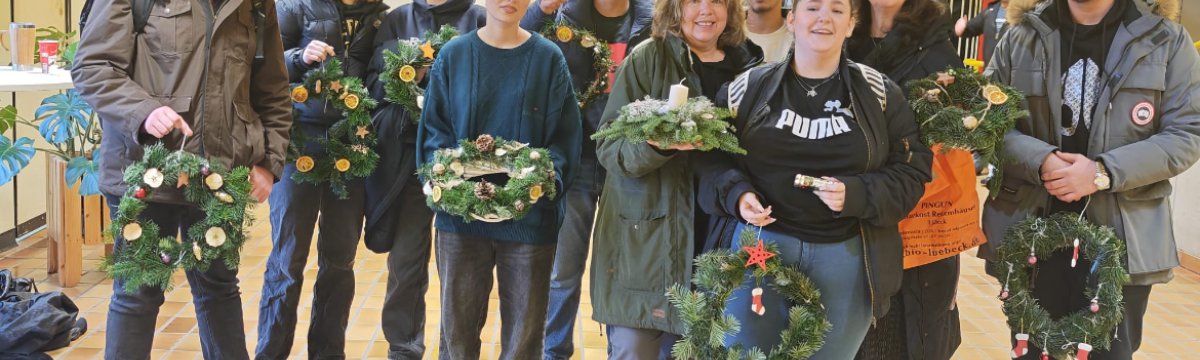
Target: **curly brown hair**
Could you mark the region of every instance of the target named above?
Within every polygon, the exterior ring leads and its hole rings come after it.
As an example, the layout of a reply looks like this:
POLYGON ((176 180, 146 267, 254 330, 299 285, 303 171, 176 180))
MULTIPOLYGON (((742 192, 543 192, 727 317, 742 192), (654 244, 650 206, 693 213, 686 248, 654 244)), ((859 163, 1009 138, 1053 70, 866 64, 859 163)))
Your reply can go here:
MULTIPOLYGON (((684 38, 681 28, 684 1, 692 0, 657 0, 654 11, 652 27, 652 37, 660 41, 665 40, 668 35, 684 38)), ((722 48, 741 46, 746 40, 745 27, 744 27, 746 15, 742 5, 742 0, 715 0, 714 1, 724 1, 728 15, 725 28, 718 39, 717 47, 722 48)))

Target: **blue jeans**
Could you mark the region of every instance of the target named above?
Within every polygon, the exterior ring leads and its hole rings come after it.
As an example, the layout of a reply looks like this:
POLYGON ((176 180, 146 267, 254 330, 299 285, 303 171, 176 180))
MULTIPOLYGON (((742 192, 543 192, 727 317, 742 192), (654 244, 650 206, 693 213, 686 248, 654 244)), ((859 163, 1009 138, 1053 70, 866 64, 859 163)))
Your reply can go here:
MULTIPOLYGON (((221 262, 214 262, 206 272, 191 270, 185 272, 190 286, 196 313, 203 356, 207 359, 247 359, 245 336, 243 328, 242 307, 236 269, 229 269, 221 262)), ((113 292, 110 303, 107 323, 105 359, 149 359, 155 332, 156 318, 165 299, 163 291, 156 287, 144 287, 133 293, 124 292, 124 281, 117 279, 113 283, 113 292)), ((160 228, 160 236, 173 237, 178 233, 186 234, 190 226, 203 219, 204 213, 192 206, 157 203, 148 203, 141 219, 155 222, 160 228)), ((120 196, 105 195, 112 214, 116 216, 120 196)), ((126 242, 117 232, 115 242, 116 251, 121 251, 126 242)))
POLYGON ((573 334, 580 302, 581 286, 589 249, 590 237, 595 215, 597 201, 604 182, 604 169, 593 159, 586 159, 580 163, 579 174, 570 190, 566 194, 565 202, 566 206, 564 223, 559 233, 559 239, 551 276, 549 302, 546 325, 544 360, 567 360, 574 354, 573 334))
POLYGON ((361 178, 347 182, 348 198, 342 201, 325 185, 299 184, 290 179, 296 170, 294 165, 287 165, 281 180, 274 186, 269 200, 273 245, 266 267, 260 305, 256 359, 284 359, 291 352, 297 319, 297 309, 303 281, 304 268, 308 258, 315 224, 320 226, 317 245, 319 267, 314 285, 311 318, 308 333, 308 354, 313 359, 344 358, 345 335, 355 288, 353 266, 362 229, 364 212, 364 186, 361 178))
POLYGON ((493 270, 498 279, 501 326, 501 353, 499 358, 503 360, 521 360, 536 359, 542 352, 550 273, 555 251, 555 244, 535 245, 498 240, 443 231, 436 231, 436 261, 441 282, 441 326, 439 358, 445 360, 468 360, 480 358, 481 332, 485 324, 493 281, 493 270))
MULTIPOLYGON (((836 243, 815 243, 805 242, 793 236, 763 229, 760 236, 764 243, 777 245, 779 252, 778 257, 784 265, 795 266, 813 281, 821 294, 820 301, 832 326, 831 330, 826 334, 824 346, 809 359, 853 359, 870 325, 872 312, 864 264, 862 240, 858 236, 836 243)), ((767 312, 761 316, 751 310, 752 290, 757 284, 751 272, 747 271, 743 284, 726 304, 725 313, 737 319, 741 325, 741 332, 726 339, 726 345, 741 344, 746 348, 757 347, 767 353, 780 343, 780 333, 788 327, 788 310, 792 304, 772 287, 769 279, 763 279, 762 303, 767 312)), ((746 225, 741 223, 734 233, 737 237, 746 225)), ((731 247, 740 251, 740 245, 735 237, 731 247)))

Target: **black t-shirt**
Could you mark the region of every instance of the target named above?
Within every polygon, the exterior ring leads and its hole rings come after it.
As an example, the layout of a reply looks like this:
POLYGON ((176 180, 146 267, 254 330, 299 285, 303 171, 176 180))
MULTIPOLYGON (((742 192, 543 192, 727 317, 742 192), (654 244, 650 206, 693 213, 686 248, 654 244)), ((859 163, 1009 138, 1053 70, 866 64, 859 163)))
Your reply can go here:
POLYGON ((859 221, 855 218, 835 218, 833 211, 819 199, 812 190, 795 188, 792 183, 797 173, 818 177, 861 174, 868 165, 866 138, 852 111, 848 89, 840 75, 825 79, 803 79, 788 67, 779 91, 772 96, 768 103, 770 110, 764 123, 750 126, 740 142, 752 156, 744 157, 744 165, 753 185, 765 198, 765 204, 773 207, 772 215, 778 221, 769 226, 809 242, 825 243, 842 241, 859 233, 859 221))
POLYGON ((736 76, 739 69, 735 63, 732 55, 727 52, 722 60, 715 62, 702 62, 696 54, 691 54, 695 72, 700 77, 701 83, 702 95, 708 99, 714 101, 721 86, 730 81, 736 76))
MULTIPOLYGON (((1105 102, 1099 98, 1108 78, 1105 68, 1106 57, 1124 12, 1124 1, 1116 1, 1113 7, 1098 25, 1079 25, 1069 18, 1069 10, 1060 8, 1059 11, 1066 11, 1066 21, 1060 30, 1061 51, 1060 76, 1062 80, 1061 139, 1060 148, 1063 152, 1083 154, 1088 154, 1092 119, 1105 102)), ((1085 202, 1065 203, 1053 198, 1050 207, 1051 213, 1064 212, 1080 213, 1084 210, 1085 202)))

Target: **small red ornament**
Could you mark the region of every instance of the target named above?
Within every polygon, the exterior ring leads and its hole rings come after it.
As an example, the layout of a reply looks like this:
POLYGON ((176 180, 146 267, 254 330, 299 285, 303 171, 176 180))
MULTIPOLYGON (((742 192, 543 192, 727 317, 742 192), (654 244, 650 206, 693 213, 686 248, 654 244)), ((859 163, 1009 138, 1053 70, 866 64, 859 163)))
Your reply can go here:
POLYGON ((1013 359, 1026 355, 1029 349, 1028 346, 1029 334, 1022 333, 1018 333, 1015 337, 1016 341, 1017 339, 1016 345, 1011 351, 1010 355, 1013 359))
POLYGON ((1088 360, 1089 353, 1093 350, 1092 346, 1086 343, 1079 343, 1078 348, 1077 346, 1076 360, 1088 360))
POLYGON ((1093 298, 1090 303, 1089 310, 1093 313, 1098 313, 1100 309, 1100 306, 1097 298, 1093 298))
POLYGON ((760 316, 765 315, 765 308, 762 303, 762 297, 763 291, 761 287, 757 287, 752 290, 752 300, 751 311, 760 316))
POLYGON ((1004 301, 1002 300, 1007 300, 1007 299, 1009 296, 1010 295, 1008 289, 1004 290, 999 294, 998 299, 1004 301))
POLYGON ((1041 354, 1041 360, 1050 360, 1048 351, 1044 350, 1043 350, 1041 354))
POLYGON ((211 172, 210 168, 206 165, 202 165, 200 171, 203 176, 208 176, 211 172))
POLYGON ((765 248, 764 243, 762 239, 758 239, 756 247, 743 246, 742 249, 749 254, 749 258, 747 262, 744 266, 746 267, 750 267, 756 264, 763 270, 767 271, 766 261, 771 258, 777 255, 777 254, 771 252, 765 248))
POLYGON ((1076 237, 1073 242, 1073 256, 1071 262, 1071 266, 1072 268, 1076 267, 1078 261, 1079 255, 1079 250, 1080 240, 1076 237))
POLYGON ((144 189, 139 187, 135 190, 133 194, 136 199, 142 199, 145 197, 146 193, 144 189))
POLYGON ((164 251, 165 252, 160 252, 160 260, 165 264, 170 264, 172 260, 171 256, 167 253, 164 251))
POLYGON ((1028 263, 1031 265, 1036 265, 1037 261, 1037 259, 1036 255, 1033 255, 1031 254, 1028 259, 1028 263))

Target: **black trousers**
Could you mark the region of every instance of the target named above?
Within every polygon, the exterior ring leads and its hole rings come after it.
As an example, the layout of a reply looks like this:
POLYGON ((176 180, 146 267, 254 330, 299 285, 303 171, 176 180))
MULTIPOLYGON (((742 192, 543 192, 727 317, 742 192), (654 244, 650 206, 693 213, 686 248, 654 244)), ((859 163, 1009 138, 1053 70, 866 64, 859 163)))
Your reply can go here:
MULTIPOLYGON (((1072 251, 1068 249, 1055 252, 1049 259, 1039 259, 1034 281, 1033 295, 1049 313, 1053 319, 1058 319, 1088 307, 1091 299, 1084 294, 1088 281, 1089 265, 1091 261, 1084 261, 1081 265, 1071 268, 1072 251)), ((1110 349, 1106 351, 1096 349, 1090 353, 1089 359, 1096 360, 1118 359, 1123 360, 1132 359, 1132 355, 1140 346, 1142 338, 1143 320, 1148 304, 1151 286, 1124 286, 1123 291, 1125 318, 1117 327, 1110 349)), ((1031 342, 1028 354, 1017 359, 1032 360, 1040 360, 1041 348, 1035 348, 1031 342)), ((1029 336, 1036 337, 1037 333, 1029 336)))

